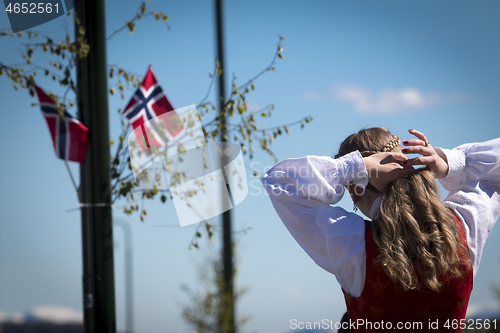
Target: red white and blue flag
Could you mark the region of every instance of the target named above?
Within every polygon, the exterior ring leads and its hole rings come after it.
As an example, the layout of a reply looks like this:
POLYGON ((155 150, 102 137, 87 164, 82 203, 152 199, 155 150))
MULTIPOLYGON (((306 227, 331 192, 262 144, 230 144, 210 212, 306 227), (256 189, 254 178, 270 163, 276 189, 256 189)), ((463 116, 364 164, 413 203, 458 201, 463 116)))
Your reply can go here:
POLYGON ((180 117, 175 111, 171 103, 163 91, 156 78, 151 68, 149 67, 145 76, 140 85, 123 111, 123 115, 128 118, 133 128, 139 143, 144 151, 149 155, 149 147, 154 146, 158 148, 166 145, 167 141, 172 140, 185 130, 185 128, 180 117))
POLYGON ((58 109, 58 106, 40 87, 36 86, 35 87, 42 113, 47 123, 57 157, 66 160, 80 163, 84 163, 87 149, 88 139, 88 128, 75 118, 73 118, 65 109, 58 109))

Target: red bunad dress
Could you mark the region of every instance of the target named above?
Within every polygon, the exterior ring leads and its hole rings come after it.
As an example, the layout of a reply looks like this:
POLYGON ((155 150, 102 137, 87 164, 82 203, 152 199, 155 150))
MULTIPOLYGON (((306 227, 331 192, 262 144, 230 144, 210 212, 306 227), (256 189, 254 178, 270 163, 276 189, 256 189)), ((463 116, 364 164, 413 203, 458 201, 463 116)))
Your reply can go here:
MULTIPOLYGON (((465 318, 470 295, 473 287, 473 273, 471 265, 466 264, 470 261, 469 252, 459 246, 458 254, 461 261, 461 268, 462 276, 457 278, 451 276, 449 272, 441 278, 443 285, 438 293, 426 287, 421 283, 420 289, 405 291, 400 283, 393 282, 384 271, 380 263, 375 262, 378 252, 378 247, 374 241, 369 227, 365 222, 366 266, 366 278, 363 290, 359 298, 351 297, 343 291, 346 303, 350 326, 350 332, 369 332, 373 331, 396 332, 462 332, 460 320, 465 318)), ((458 228, 460 242, 467 250, 468 248, 466 236, 462 225, 459 220, 455 217, 458 228)))

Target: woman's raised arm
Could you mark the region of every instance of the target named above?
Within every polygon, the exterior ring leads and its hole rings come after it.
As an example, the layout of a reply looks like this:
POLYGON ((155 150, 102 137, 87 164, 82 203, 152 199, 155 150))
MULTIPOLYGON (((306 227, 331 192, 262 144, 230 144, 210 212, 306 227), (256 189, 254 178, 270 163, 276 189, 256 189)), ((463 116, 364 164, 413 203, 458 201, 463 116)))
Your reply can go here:
POLYGON ((437 153, 445 156, 449 166, 449 171, 446 177, 438 181, 450 192, 444 201, 445 205, 453 209, 455 213, 463 223, 467 236, 468 244, 475 276, 479 267, 484 245, 500 214, 500 138, 484 142, 465 144, 451 150, 436 148, 437 153))
POLYGON ((365 253, 364 239, 365 227, 364 220, 356 214, 348 212, 340 207, 330 207, 341 199, 344 193, 344 186, 350 182, 364 188, 368 182, 368 176, 363 159, 357 151, 337 159, 326 157, 308 156, 301 158, 284 160, 268 171, 263 178, 263 184, 269 195, 276 211, 293 237, 311 258, 321 267, 333 274, 347 293, 359 296, 364 285, 365 273, 365 253))

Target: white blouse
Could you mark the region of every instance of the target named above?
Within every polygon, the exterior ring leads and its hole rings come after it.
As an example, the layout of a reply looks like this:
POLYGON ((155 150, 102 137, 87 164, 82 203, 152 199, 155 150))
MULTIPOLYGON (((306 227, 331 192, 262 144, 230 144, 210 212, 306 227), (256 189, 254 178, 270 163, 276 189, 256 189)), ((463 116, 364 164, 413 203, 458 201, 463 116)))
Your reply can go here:
MULTIPOLYGON (((268 171, 263 178, 263 184, 270 196, 273 206, 289 231, 298 243, 317 264, 335 276, 345 292, 354 297, 360 297, 365 281, 366 269, 365 224, 363 218, 340 207, 329 206, 338 202, 344 194, 344 184, 356 184, 364 188, 369 181, 363 157, 356 151, 337 159, 328 157, 308 156, 301 158, 284 160, 268 171)), ((478 269, 484 245, 500 214, 500 138, 481 143, 464 144, 452 150, 436 148, 437 154, 446 154, 449 166, 449 174, 444 178, 439 180, 449 194, 444 201, 445 206, 452 208, 464 226, 466 234, 475 276, 478 269)), ((376 200, 371 209, 371 216, 375 216, 379 208, 380 200, 376 200)))

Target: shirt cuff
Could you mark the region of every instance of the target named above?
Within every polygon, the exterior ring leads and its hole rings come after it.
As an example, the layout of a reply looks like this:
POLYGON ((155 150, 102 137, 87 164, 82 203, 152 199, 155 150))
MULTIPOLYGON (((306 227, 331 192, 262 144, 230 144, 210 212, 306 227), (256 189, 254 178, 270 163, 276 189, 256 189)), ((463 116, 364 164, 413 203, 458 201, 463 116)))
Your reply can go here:
POLYGON ((462 151, 454 150, 444 149, 437 147, 435 149, 438 155, 445 155, 448 161, 449 171, 446 177, 442 179, 452 178, 460 174, 461 171, 465 168, 466 162, 466 158, 462 151))
POLYGON ((360 151, 355 151, 338 158, 339 162, 345 166, 343 169, 345 173, 343 176, 347 184, 353 184, 364 188, 367 186, 369 178, 363 158, 359 152, 360 151))

